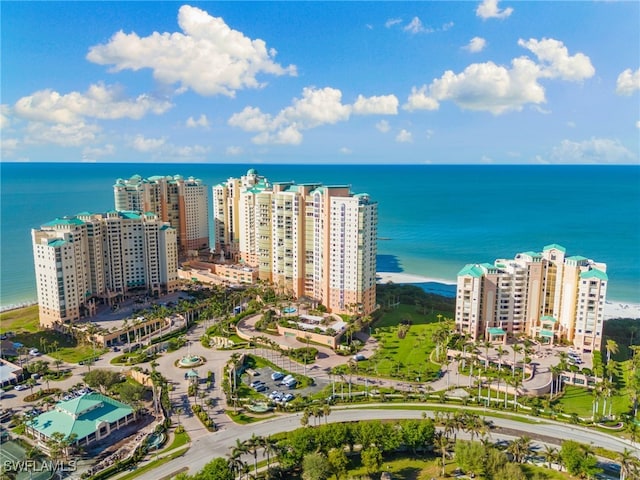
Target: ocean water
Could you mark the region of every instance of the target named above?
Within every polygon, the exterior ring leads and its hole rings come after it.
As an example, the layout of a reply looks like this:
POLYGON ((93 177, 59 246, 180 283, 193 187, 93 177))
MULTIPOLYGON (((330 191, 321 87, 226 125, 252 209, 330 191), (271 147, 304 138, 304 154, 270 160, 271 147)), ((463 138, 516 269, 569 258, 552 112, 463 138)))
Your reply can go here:
MULTIPOLYGON (((378 246, 378 270, 412 273, 453 283, 459 270, 467 263, 493 262, 497 258, 511 258, 520 251, 537 250, 550 243, 562 244, 570 255, 580 255, 607 263, 609 279, 608 299, 616 301, 640 303, 640 166, 489 166, 401 165, 249 165, 213 164, 88 164, 0 163, 0 307, 36 301, 30 230, 54 218, 83 211, 105 211, 113 208, 113 185, 116 179, 138 174, 144 176, 177 174, 202 178, 210 187, 230 177, 238 177, 253 167, 272 181, 321 182, 327 184, 350 184, 355 193, 368 192, 379 204, 378 246)), ((450 288, 430 283, 425 289, 451 293, 450 288)))

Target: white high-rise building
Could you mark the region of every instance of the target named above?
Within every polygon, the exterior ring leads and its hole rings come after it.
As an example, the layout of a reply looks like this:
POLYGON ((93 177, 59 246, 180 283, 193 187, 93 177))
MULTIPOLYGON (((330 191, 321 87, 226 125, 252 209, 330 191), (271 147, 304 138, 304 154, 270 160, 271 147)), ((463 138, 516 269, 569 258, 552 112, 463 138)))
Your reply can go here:
POLYGON ((291 182, 270 183, 252 168, 241 179, 233 178, 213 188, 216 250, 226 257, 258 267, 260 279, 271 282, 279 289, 298 297, 308 297, 321 303, 334 312, 351 313, 371 313, 375 308, 375 274, 377 243, 377 205, 365 194, 354 195, 346 185, 326 186, 318 183, 298 184, 291 182))
POLYGON ((517 254, 513 259, 498 259, 492 264, 468 264, 458 273, 456 307, 456 326, 459 331, 468 334, 475 340, 523 334, 550 343, 563 339, 571 341, 577 349, 585 353, 600 350, 608 279, 605 265, 581 256, 566 256, 565 247, 554 244, 545 247, 542 252, 525 252, 517 254))
POLYGON ((178 260, 176 230, 152 213, 110 211, 103 214, 81 213, 75 216, 53 220, 32 231, 33 248, 41 326, 47 327, 72 322, 94 314, 97 302, 110 303, 119 301, 134 293, 154 295, 175 291, 178 285, 178 260))
POLYGON ((154 212, 162 221, 168 222, 176 230, 178 237, 178 247, 181 254, 185 255, 190 251, 209 249, 209 215, 208 188, 201 180, 190 177, 185 179, 181 176, 153 176, 145 179, 137 174, 126 180, 118 179, 114 186, 115 210, 122 211, 154 212))

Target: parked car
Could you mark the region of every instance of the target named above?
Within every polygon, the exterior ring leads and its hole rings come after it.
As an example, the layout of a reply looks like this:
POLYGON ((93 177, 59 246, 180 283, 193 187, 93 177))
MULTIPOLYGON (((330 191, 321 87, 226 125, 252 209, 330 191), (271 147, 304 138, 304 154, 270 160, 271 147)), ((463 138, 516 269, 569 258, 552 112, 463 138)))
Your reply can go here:
POLYGON ((260 380, 256 380, 252 382, 248 385, 252 388, 254 388, 264 383, 260 380))
POLYGON ((285 375, 281 372, 277 371, 271 374, 271 379, 275 381, 277 381, 283 379, 285 375))
POLYGON ((30 388, 26 385, 20 384, 15 386, 15 390, 21 391, 30 388))
POLYGON ((358 361, 362 361, 366 360, 366 357, 362 354, 357 354, 353 356, 353 360, 358 361))
POLYGON ((29 350, 29 355, 34 356, 40 356, 41 354, 37 348, 33 348, 29 350))
POLYGON ((295 395, 290 393, 288 393, 284 396, 283 400, 284 402, 288 402, 294 399, 295 397, 295 395))
POLYGON ((268 388, 265 384, 261 384, 257 386, 256 385, 255 390, 258 392, 263 392, 269 389, 268 388))

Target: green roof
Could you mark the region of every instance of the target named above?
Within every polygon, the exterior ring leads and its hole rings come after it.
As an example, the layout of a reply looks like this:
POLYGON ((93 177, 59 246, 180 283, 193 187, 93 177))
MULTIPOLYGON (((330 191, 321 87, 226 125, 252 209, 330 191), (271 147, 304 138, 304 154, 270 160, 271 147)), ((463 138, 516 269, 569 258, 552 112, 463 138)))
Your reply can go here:
POLYGON ((90 393, 67 401, 59 402, 54 409, 39 415, 29 422, 28 426, 49 437, 55 432, 61 432, 66 439, 74 433, 79 441, 100 429, 101 422, 112 423, 133 413, 133 409, 127 405, 98 393, 90 393))
POLYGON ((544 329, 540 331, 540 336, 545 337, 554 337, 554 332, 550 330, 546 330, 544 329))
POLYGON ((552 316, 548 315, 544 315, 546 316, 542 316, 540 319, 541 322, 550 322, 554 323, 557 322, 557 319, 552 316))
POLYGON ((566 258, 566 260, 582 261, 587 260, 588 260, 587 258, 579 255, 575 255, 577 256, 571 256, 566 258))
POLYGON ((543 249, 543 251, 548 251, 546 250, 554 249, 562 251, 564 253, 566 253, 566 248, 560 245, 556 244, 552 244, 545 246, 543 249))
POLYGON ((521 253, 524 255, 530 256, 534 258, 536 258, 541 257, 541 253, 533 251, 529 251, 521 253))
POLYGON ((583 272, 580 274, 580 278, 585 279, 596 278, 604 281, 608 280, 608 277, 606 273, 596 268, 583 272))
POLYGON ((504 329, 497 327, 492 327, 488 329, 488 333, 491 335, 505 335, 506 333, 504 329))
POLYGON ((121 211, 119 212, 118 212, 122 218, 129 219, 139 219, 141 215, 137 212, 133 211, 121 211))
POLYGON ((42 226, 49 227, 50 227, 62 225, 83 225, 86 223, 85 222, 79 219, 74 217, 70 218, 66 217, 68 218, 56 218, 56 219, 46 223, 42 226))
POLYGON ((50 247, 60 247, 66 244, 67 242, 66 240, 62 239, 51 239, 53 240, 49 240, 48 245, 50 247))
POLYGON ((458 276, 464 276, 468 275, 477 278, 482 277, 485 271, 477 264, 467 264, 463 269, 458 272, 458 276))

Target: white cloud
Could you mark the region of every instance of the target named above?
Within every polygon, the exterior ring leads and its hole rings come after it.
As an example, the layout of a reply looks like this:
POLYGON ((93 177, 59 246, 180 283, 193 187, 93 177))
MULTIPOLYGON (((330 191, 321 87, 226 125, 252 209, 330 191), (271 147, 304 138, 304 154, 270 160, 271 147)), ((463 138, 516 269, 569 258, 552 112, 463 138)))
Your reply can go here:
POLYGON ((559 78, 569 81, 580 81, 592 77, 595 73, 595 69, 591 63, 589 57, 579 52, 573 56, 569 55, 568 50, 561 41, 544 37, 542 40, 530 39, 529 41, 519 40, 518 44, 534 53, 537 57, 540 63, 541 71, 543 77, 552 78, 559 78))
POLYGON ((377 114, 394 115, 398 114, 398 109, 399 101, 395 95, 378 96, 374 96, 366 98, 360 94, 353 106, 353 113, 361 115, 377 114))
POLYGON ((303 138, 302 131, 325 125, 335 124, 349 119, 352 113, 361 115, 382 114, 397 114, 398 100, 394 95, 366 97, 359 95, 354 105, 342 103, 342 91, 329 87, 321 88, 307 87, 303 89, 302 98, 295 98, 290 106, 283 109, 275 116, 263 112, 257 107, 246 107, 240 112, 234 114, 228 119, 228 124, 242 129, 249 132, 259 132, 251 141, 258 144, 284 144, 297 145, 301 143, 303 138))
POLYGON ((33 121, 65 124, 69 125, 81 121, 85 118, 107 119, 112 120, 122 118, 140 119, 148 113, 162 114, 173 106, 170 102, 152 97, 148 95, 141 95, 134 99, 123 98, 121 88, 114 86, 107 86, 100 84, 93 84, 85 93, 73 92, 64 95, 49 89, 38 91, 31 95, 20 98, 14 106, 14 111, 17 116, 33 121))
POLYGON ((592 139, 579 142, 568 140, 564 140, 557 146, 552 149, 549 159, 550 163, 573 164, 610 164, 629 163, 638 162, 637 154, 633 153, 623 145, 620 141, 607 138, 590 138, 592 139))
POLYGON ((427 139, 431 139, 435 132, 431 129, 427 129, 425 133, 427 139))
POLYGON ((346 147, 341 147, 343 148, 340 148, 339 152, 344 155, 350 155, 352 152, 352 150, 346 147))
POLYGON ((636 127, 640 129, 640 120, 639 120, 637 121, 636 122, 636 127))
POLYGON ((236 91, 247 88, 260 88, 265 85, 256 79, 258 74, 283 75, 296 75, 296 66, 283 67, 274 61, 276 54, 275 49, 267 49, 266 43, 260 39, 252 40, 241 32, 231 29, 222 18, 213 17, 199 8, 184 5, 179 9, 178 23, 183 33, 154 33, 146 37, 140 37, 135 33, 126 34, 121 31, 114 34, 108 43, 91 47, 87 55, 89 61, 103 65, 113 65, 112 71, 132 70, 136 71, 143 68, 151 68, 155 79, 166 84, 179 84, 181 90, 189 88, 201 95, 209 96, 221 94, 233 97, 236 91))
POLYGON ((210 147, 200 145, 182 146, 173 144, 167 141, 166 137, 158 138, 148 138, 138 133, 134 138, 130 139, 129 144, 134 150, 144 153, 150 153, 154 159, 160 159, 164 161, 173 159, 182 160, 203 160, 206 153, 210 151, 210 147))
POLYGON ((388 19, 385 23, 385 27, 387 28, 390 28, 394 26, 402 23, 402 20, 399 18, 390 18, 392 19, 388 19))
POLYGON ((11 107, 7 104, 4 104, 0 105, 0 129, 4 129, 8 128, 11 124, 10 116, 11 112, 11 107))
POLYGON ((385 120, 382 120, 377 123, 376 124, 376 129, 382 133, 386 133, 390 131, 390 126, 389 122, 385 120))
POLYGON ((166 138, 146 138, 142 135, 138 134, 132 139, 130 143, 132 148, 140 152, 151 152, 159 150, 160 148, 164 146, 166 142, 166 138))
POLYGON ((348 119, 351 112, 351 107, 342 103, 342 91, 329 87, 319 89, 304 87, 302 98, 293 100, 293 105, 284 109, 277 117, 275 122, 282 121, 297 125, 301 128, 312 128, 326 124, 334 124, 348 119))
POLYGON ((396 135, 395 140, 400 143, 407 143, 412 142, 412 133, 406 130, 407 129, 403 129, 396 135))
POLYGON ((479 37, 475 37, 470 40, 469 44, 462 48, 472 53, 476 53, 480 52, 484 49, 486 45, 486 40, 483 38, 479 37))
POLYGON ((20 143, 19 139, 13 138, 0 138, 0 152, 2 155, 2 157, 12 156, 17 148, 19 147, 20 143))
POLYGON ((207 118, 205 114, 201 114, 199 118, 197 120, 192 117, 187 118, 186 126, 189 128, 195 128, 200 127, 207 128, 209 127, 209 123, 207 118))
POLYGON ((498 0, 483 0, 481 4, 479 4, 476 10, 476 15, 480 17, 484 20, 491 18, 495 18, 502 19, 509 17, 513 12, 513 8, 509 7, 502 10, 499 9, 498 4, 498 0))
POLYGON ((624 95, 628 96, 632 94, 635 90, 640 90, 640 68, 634 72, 631 71, 631 69, 626 69, 618 76, 616 86, 616 93, 619 95, 624 95))
POLYGON ((429 97, 426 93, 427 87, 426 85, 418 89, 416 87, 412 87, 412 92, 408 98, 408 102, 404 105, 403 104, 403 109, 411 111, 418 110, 437 110, 439 107, 439 103, 435 98, 429 97))
POLYGON ((226 148, 225 153, 226 155, 231 156, 236 156, 240 155, 244 153, 243 148, 238 146, 230 146, 226 148))
POLYGON ((429 85, 424 85, 420 88, 413 87, 407 102, 402 108, 410 111, 417 110, 435 110, 439 108, 439 103, 446 100, 451 100, 462 108, 471 110, 488 111, 496 115, 511 111, 519 111, 527 104, 539 105, 546 102, 544 87, 537 80, 544 78, 559 78, 569 81, 579 81, 593 76, 595 72, 589 58, 581 53, 571 56, 563 43, 552 39, 536 40, 532 39, 527 42, 520 40, 519 45, 531 50, 541 63, 537 63, 525 56, 514 58, 509 68, 492 62, 476 63, 467 66, 464 71, 457 74, 449 70, 429 85))
POLYGON ((71 124, 63 124, 65 123, 50 124, 42 122, 29 122, 26 128, 24 140, 25 143, 50 143, 66 147, 84 145, 96 141, 97 135, 101 132, 101 128, 94 124, 87 124, 82 121, 71 124))
POLYGON ((432 29, 425 29, 420 19, 416 15, 411 21, 411 22, 404 27, 403 30, 413 34, 424 33, 430 33, 432 29))
POLYGON ((576 123, 573 121, 569 121, 568 120, 567 125, 570 128, 574 128, 576 127, 576 123))
POLYGON ((88 146, 83 149, 82 154, 82 161, 92 161, 105 156, 112 156, 115 152, 115 146, 111 144, 107 144, 101 147, 94 147, 88 146))
POLYGON ((486 164, 493 164, 494 162, 494 160, 490 157, 486 155, 482 155, 481 159, 481 163, 486 164))

